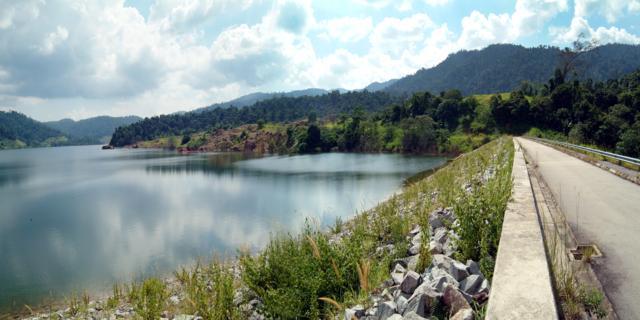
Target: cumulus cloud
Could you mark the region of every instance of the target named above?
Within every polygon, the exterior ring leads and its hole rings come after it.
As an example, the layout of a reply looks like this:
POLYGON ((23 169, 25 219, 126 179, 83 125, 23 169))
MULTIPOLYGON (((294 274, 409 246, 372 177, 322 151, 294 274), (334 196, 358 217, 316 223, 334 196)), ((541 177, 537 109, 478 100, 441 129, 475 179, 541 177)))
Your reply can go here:
POLYGON ((601 45, 611 43, 640 44, 640 37, 639 37, 628 32, 623 28, 611 27, 607 28, 603 27, 599 27, 595 29, 591 27, 585 18, 575 16, 572 20, 570 26, 566 28, 560 27, 554 27, 550 28, 550 34, 553 36, 556 43, 570 43, 581 37, 592 40, 601 45))
POLYGON ((431 6, 442 6, 449 3, 451 1, 449 0, 424 0, 426 4, 430 5, 431 6))
POLYGON ((344 17, 342 18, 331 19, 319 22, 318 27, 320 31, 319 36, 331 40, 335 39, 341 42, 354 42, 359 41, 368 36, 373 29, 373 21, 371 17, 362 18, 350 17, 344 17))
POLYGON ((231 8, 239 7, 242 9, 246 9, 252 4, 253 0, 158 0, 150 7, 149 20, 153 23, 159 25, 162 30, 167 31, 175 31, 179 32, 190 31, 196 26, 204 22, 208 19, 220 14, 231 8))
POLYGON ((640 0, 608 0, 604 1, 598 0, 575 0, 574 16, 582 18, 587 17, 593 13, 596 13, 606 18, 609 23, 613 23, 621 16, 626 13, 636 13, 640 12, 640 0))
POLYGON ((370 41, 375 50, 390 54, 396 56, 400 55, 403 51, 411 51, 415 50, 417 46, 422 46, 428 30, 432 29, 434 24, 429 16, 422 13, 418 13, 406 18, 401 19, 390 17, 385 18, 379 23, 375 27, 370 36, 370 41))
POLYGON ((521 37, 531 35, 537 31, 552 18, 568 9, 567 0, 517 0, 513 14, 497 14, 491 13, 486 15, 474 10, 469 16, 462 18, 462 30, 461 35, 458 41, 461 48, 479 48, 494 43, 512 42, 521 37))

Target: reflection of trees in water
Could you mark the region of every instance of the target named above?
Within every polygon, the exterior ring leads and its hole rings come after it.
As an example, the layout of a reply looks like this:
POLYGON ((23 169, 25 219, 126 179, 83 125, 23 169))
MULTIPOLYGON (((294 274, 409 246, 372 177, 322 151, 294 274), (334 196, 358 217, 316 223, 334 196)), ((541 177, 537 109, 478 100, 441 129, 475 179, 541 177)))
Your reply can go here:
POLYGON ((28 165, 24 164, 12 163, 7 164, 0 164, 0 187, 7 185, 17 185, 24 181, 28 176, 28 170, 30 170, 28 165))

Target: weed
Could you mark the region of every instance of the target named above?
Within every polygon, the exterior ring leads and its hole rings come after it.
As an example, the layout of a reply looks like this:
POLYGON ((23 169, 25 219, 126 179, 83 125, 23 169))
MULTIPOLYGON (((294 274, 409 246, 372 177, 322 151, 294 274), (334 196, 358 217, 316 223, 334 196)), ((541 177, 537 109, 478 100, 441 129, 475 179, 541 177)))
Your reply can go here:
POLYGON ((193 312, 206 319, 217 320, 226 320, 239 319, 239 313, 233 301, 234 297, 234 284, 232 272, 227 269, 225 263, 214 258, 207 267, 198 262, 191 272, 183 268, 176 273, 176 277, 184 287, 187 297, 186 299, 189 305, 189 312, 193 312))
POLYGON ((136 312, 142 319, 147 320, 156 319, 160 317, 167 295, 165 284, 160 280, 156 278, 149 278, 143 282, 141 286, 132 285, 130 296, 136 312))
POLYGON ((584 305, 586 311, 594 315, 599 319, 604 318, 609 314, 606 310, 603 305, 604 299, 604 294, 599 290, 595 288, 585 288, 580 288, 579 297, 580 302, 584 305))

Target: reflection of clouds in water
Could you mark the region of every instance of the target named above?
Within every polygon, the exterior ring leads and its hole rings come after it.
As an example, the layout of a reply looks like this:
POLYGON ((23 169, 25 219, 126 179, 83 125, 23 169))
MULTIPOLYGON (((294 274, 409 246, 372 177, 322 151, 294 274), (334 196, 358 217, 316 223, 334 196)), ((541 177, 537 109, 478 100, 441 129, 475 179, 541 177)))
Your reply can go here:
POLYGON ((441 159, 410 158, 394 155, 372 155, 338 154, 272 157, 248 160, 241 154, 220 154, 177 156, 173 153, 134 152, 121 150, 103 153, 80 147, 81 152, 57 153, 55 149, 43 149, 45 154, 29 168, 28 175, 22 183, 0 188, 0 268, 0 283, 8 284, 5 291, 0 292, 0 307, 7 298, 13 299, 20 295, 32 297, 49 292, 109 285, 113 281, 126 281, 137 275, 174 270, 177 265, 188 263, 198 256, 209 256, 214 252, 234 255, 237 248, 247 245, 254 249, 264 246, 274 231, 297 231, 309 217, 323 225, 332 224, 337 216, 352 216, 356 211, 371 207, 394 192, 408 174, 438 164, 441 159), (80 157, 68 162, 65 157, 80 157))

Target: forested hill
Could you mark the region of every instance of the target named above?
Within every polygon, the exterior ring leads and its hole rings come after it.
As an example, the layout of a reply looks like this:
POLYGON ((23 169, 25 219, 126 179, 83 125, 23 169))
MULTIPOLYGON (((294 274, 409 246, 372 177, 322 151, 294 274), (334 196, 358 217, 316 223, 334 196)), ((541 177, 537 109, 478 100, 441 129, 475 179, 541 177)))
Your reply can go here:
POLYGON ((203 112, 193 112, 152 117, 136 123, 118 128, 113 135, 110 144, 114 146, 123 146, 146 140, 154 139, 161 136, 188 133, 210 129, 215 129, 262 121, 281 122, 302 119, 313 113, 319 117, 336 116, 342 113, 351 114, 357 107, 367 112, 378 111, 391 104, 400 101, 400 98, 396 98, 384 92, 371 92, 365 91, 341 93, 335 90, 329 93, 318 96, 284 97, 278 97, 257 102, 251 106, 240 108, 233 107, 225 108, 218 108, 203 112))
POLYGON ((107 143, 117 127, 128 125, 143 119, 136 116, 115 117, 105 116, 99 116, 91 118, 75 121, 71 119, 64 119, 57 121, 44 122, 44 124, 65 134, 73 141, 80 144, 92 144, 107 143))
MULTIPOLYGON (((424 91, 437 92, 453 89, 459 89, 464 95, 513 91, 524 81, 543 83, 553 76, 555 68, 561 64, 561 50, 555 47, 546 47, 526 48, 522 46, 509 44, 498 44, 489 46, 481 50, 461 51, 451 55, 441 63, 432 68, 419 70, 415 74, 403 77, 384 89, 384 91, 395 94, 400 94, 424 91)), ((586 52, 578 58, 575 71, 580 79, 591 79, 595 81, 602 81, 620 77, 635 70, 640 67, 640 46, 634 45, 611 44, 598 47, 586 52)))
POLYGON ((193 110, 192 112, 201 112, 211 110, 217 108, 221 108, 236 107, 240 108, 252 105, 257 102, 278 97, 292 97, 313 96, 317 96, 329 93, 330 91, 324 89, 314 88, 308 88, 310 89, 297 90, 286 92, 265 93, 261 92, 248 94, 232 100, 225 102, 213 104, 209 106, 193 110))
POLYGON ((67 140, 60 131, 53 129, 20 113, 13 111, 6 112, 0 111, 0 149, 15 148, 34 146, 44 146, 55 145, 67 140))

